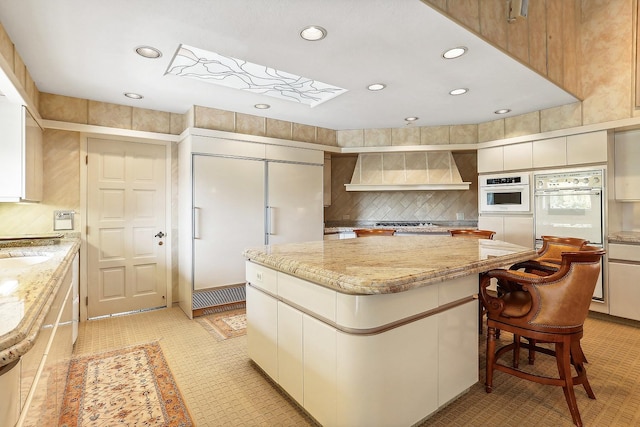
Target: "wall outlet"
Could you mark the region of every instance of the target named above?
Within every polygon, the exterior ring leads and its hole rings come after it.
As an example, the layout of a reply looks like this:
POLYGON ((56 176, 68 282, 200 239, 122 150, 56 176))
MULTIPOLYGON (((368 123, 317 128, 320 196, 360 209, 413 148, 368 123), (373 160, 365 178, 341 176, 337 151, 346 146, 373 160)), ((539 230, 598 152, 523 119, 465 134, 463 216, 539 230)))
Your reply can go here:
POLYGON ((464 214, 463 212, 459 212, 457 213, 456 214, 456 219, 459 220, 464 220, 464 214))

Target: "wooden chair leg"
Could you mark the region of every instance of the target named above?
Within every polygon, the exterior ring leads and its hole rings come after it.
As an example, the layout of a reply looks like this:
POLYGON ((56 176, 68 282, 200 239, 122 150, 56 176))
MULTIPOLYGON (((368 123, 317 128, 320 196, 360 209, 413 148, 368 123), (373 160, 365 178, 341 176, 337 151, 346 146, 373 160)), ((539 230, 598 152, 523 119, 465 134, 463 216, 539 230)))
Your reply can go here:
POLYGON ((514 342, 514 346, 512 356, 513 356, 512 365, 516 370, 519 366, 520 349, 521 345, 521 336, 519 335, 514 334, 513 338, 514 342))
POLYGON ((573 386, 573 382, 571 368, 570 342, 567 340, 564 342, 560 342, 556 343, 556 358, 559 376, 563 383, 562 387, 574 424, 579 427, 583 425, 581 420, 573 386))
POLYGON ((485 390, 488 394, 492 392, 493 376, 494 366, 495 362, 496 330, 494 327, 488 326, 487 337, 486 362, 486 371, 485 390))
POLYGON ((580 341, 576 340, 571 342, 571 352, 574 366, 577 373, 577 383, 582 383, 589 398, 596 399, 595 395, 591 387, 587 377, 586 370, 584 367, 584 356, 580 345, 580 341))

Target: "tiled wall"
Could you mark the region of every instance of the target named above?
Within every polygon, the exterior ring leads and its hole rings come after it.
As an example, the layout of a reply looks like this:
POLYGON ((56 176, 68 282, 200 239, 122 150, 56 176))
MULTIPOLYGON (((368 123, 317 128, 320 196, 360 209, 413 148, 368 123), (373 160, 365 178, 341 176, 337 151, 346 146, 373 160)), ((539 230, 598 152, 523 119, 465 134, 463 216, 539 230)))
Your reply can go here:
POLYGON ((346 221, 418 221, 455 220, 458 213, 462 213, 466 220, 478 218, 477 183, 477 158, 475 153, 454 153, 454 158, 463 180, 467 182, 471 182, 470 191, 440 191, 346 192, 344 184, 350 183, 357 156, 333 156, 332 161, 332 204, 325 209, 325 222, 346 221))

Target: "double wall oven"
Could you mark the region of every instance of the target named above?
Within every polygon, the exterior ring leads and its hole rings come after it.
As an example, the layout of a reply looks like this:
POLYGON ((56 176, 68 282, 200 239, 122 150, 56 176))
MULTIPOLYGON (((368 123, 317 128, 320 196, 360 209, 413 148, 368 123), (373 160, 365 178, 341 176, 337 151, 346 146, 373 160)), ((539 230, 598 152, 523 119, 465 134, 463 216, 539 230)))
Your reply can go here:
MULTIPOLYGON (((534 173, 534 224, 536 243, 536 247, 540 247, 542 243, 542 236, 546 235, 582 238, 588 240, 590 245, 603 247, 604 243, 604 179, 605 173, 604 169, 590 169, 588 170, 574 170, 540 173, 534 173)), ((601 279, 595 289, 593 299, 603 301, 603 291, 601 279)))

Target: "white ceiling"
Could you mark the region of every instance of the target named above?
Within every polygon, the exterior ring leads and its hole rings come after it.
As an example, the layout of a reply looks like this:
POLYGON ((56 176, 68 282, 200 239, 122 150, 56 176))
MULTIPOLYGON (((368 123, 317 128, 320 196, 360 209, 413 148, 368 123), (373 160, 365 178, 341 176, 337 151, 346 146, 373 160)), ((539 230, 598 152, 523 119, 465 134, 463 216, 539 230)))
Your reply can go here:
POLYGON ((424 126, 481 123, 503 117, 493 114, 496 109, 509 108, 516 115, 575 102, 574 97, 451 21, 419 0, 81 0, 1 0, 0 21, 16 46, 40 91, 44 92, 176 113, 185 113, 193 104, 333 129, 392 128, 405 126, 404 117, 418 116, 415 126, 424 126), (180 44, 185 44, 291 73, 347 89, 346 93, 315 107, 167 74, 167 68, 180 44), (299 31, 307 25, 320 25, 328 30, 325 40, 310 43, 299 38, 299 31), (133 50, 142 44, 161 49, 163 56, 155 60, 139 57, 133 50), (468 54, 454 60, 443 60, 441 55, 446 49, 461 45, 469 47, 468 54), (379 92, 368 91, 365 86, 376 82, 386 83, 387 88, 379 92), (452 96, 447 93, 458 86, 471 89, 466 95, 452 96), (135 101, 124 97, 123 92, 135 92, 143 95, 144 99, 135 101), (257 110, 253 106, 259 103, 271 104, 270 110, 257 110))

